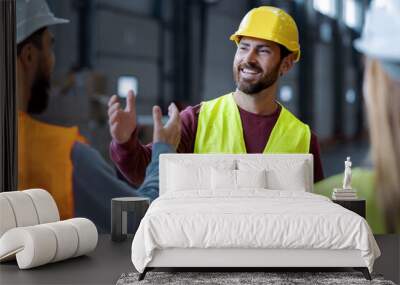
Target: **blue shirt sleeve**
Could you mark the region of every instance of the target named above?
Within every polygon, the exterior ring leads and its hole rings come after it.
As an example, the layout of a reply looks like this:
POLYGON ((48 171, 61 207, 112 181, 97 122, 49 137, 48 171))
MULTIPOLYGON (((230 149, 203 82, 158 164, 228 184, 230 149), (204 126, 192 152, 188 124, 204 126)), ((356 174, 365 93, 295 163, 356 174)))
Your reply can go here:
POLYGON ((152 201, 159 196, 159 158, 160 154, 167 153, 175 153, 174 149, 171 145, 164 143, 158 143, 153 144, 152 159, 146 170, 146 174, 145 179, 143 183, 137 191, 138 196, 148 197, 152 201))

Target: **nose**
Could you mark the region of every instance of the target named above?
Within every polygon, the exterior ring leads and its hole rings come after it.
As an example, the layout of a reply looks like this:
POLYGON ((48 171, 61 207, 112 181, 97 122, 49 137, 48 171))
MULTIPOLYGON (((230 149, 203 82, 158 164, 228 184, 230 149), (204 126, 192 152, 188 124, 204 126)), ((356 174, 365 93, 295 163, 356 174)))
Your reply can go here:
POLYGON ((245 55, 243 59, 245 63, 246 62, 250 63, 254 63, 256 62, 257 54, 255 49, 249 49, 245 55))

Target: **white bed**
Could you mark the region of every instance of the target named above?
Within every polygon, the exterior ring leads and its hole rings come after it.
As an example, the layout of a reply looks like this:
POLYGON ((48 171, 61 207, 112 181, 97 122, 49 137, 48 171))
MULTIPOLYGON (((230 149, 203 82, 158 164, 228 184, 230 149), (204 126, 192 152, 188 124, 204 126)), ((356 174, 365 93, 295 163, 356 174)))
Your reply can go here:
POLYGON ((287 155, 223 155, 165 154, 160 156, 160 197, 153 202, 142 221, 132 243, 132 262, 143 278, 147 270, 156 267, 282 267, 352 267, 362 269, 366 278, 370 278, 374 261, 381 254, 367 223, 363 218, 319 195, 312 194, 313 186, 313 164, 312 155, 293 154, 287 155))

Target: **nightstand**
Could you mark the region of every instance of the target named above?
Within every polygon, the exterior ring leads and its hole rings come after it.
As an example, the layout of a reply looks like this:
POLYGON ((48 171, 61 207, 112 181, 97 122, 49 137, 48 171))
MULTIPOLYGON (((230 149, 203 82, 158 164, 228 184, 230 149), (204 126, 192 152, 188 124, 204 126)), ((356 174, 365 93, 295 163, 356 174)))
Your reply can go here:
POLYGON ((352 211, 356 213, 364 218, 366 217, 366 201, 365 199, 345 200, 338 200, 332 199, 333 202, 338 204, 347 209, 352 211))

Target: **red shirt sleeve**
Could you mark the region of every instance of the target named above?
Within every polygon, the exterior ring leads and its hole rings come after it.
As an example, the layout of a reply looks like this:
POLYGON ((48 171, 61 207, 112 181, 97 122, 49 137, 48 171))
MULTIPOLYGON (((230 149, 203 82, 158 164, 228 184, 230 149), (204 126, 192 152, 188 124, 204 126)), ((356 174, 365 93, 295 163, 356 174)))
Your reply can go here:
POLYGON ((180 145, 178 147, 177 152, 182 153, 194 153, 194 147, 197 129, 198 116, 199 114, 201 105, 199 104, 194 106, 190 106, 185 109, 180 113, 181 119, 182 128, 180 145))
POLYGON ((143 182, 147 165, 148 165, 151 159, 152 148, 152 144, 143 145, 139 142, 137 129, 136 129, 129 140, 129 141, 123 144, 119 144, 113 140, 110 145, 110 155, 112 160, 119 170, 130 183, 135 186, 139 186, 143 182))

